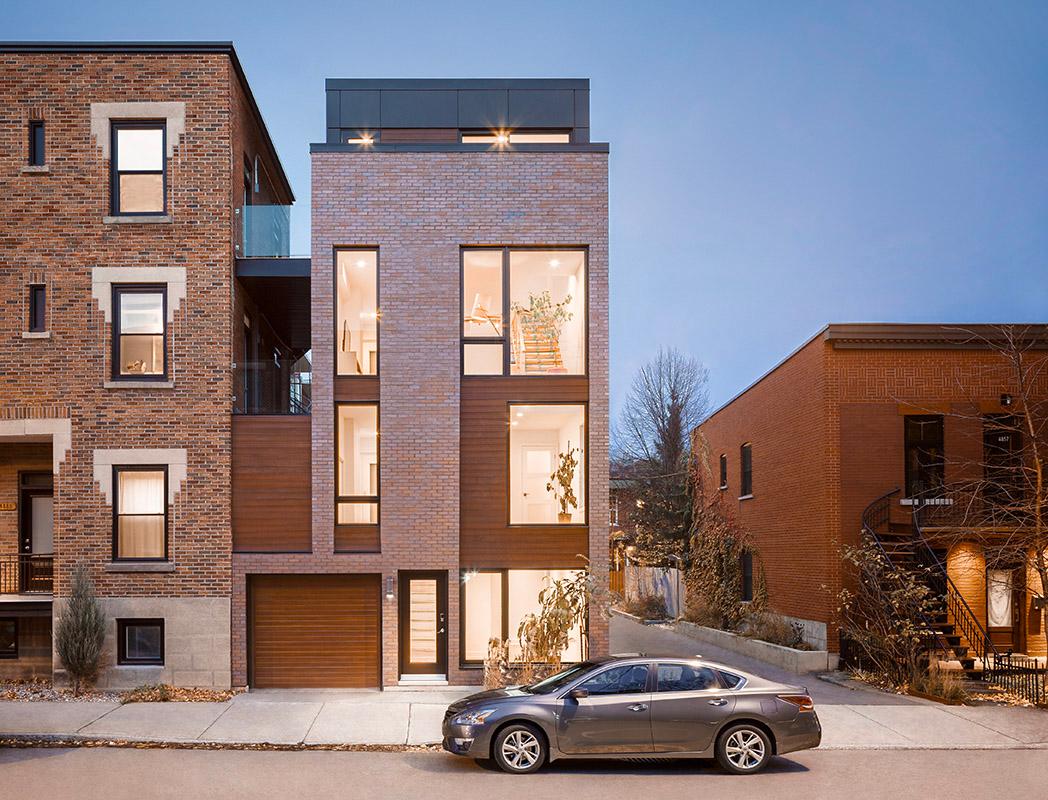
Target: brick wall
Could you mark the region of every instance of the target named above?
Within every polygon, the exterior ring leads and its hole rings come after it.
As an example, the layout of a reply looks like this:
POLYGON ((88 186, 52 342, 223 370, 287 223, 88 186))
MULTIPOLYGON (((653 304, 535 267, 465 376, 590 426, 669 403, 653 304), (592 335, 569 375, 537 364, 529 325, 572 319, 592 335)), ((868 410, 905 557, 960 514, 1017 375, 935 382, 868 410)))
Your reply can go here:
POLYGON ((233 201, 241 192, 240 138, 256 147, 259 134, 229 60, 225 54, 84 54, 0 54, 0 105, 6 110, 0 125, 0 308, 0 339, 5 367, 0 373, 0 418, 69 417, 72 421, 72 446, 55 479, 56 597, 66 593, 69 568, 78 561, 88 565, 100 596, 227 597, 231 590, 229 506, 230 436, 233 201), (143 447, 187 450, 187 478, 169 511, 169 540, 174 572, 139 575, 105 570, 111 558, 112 509, 93 478, 94 450, 143 447), (185 128, 167 161, 169 223, 104 224, 110 212, 109 161, 91 130, 91 103, 156 102, 185 103, 185 128), (168 326, 168 366, 171 388, 105 388, 110 372, 111 330, 92 294, 92 268, 184 268, 187 292, 168 326), (48 339, 26 339, 26 285, 32 278, 48 285, 48 339), (48 172, 26 173, 28 123, 35 118, 46 122, 48 172))
MULTIPOLYGON (((589 244, 590 406, 590 548, 597 570, 606 570, 607 492, 607 156, 603 154, 441 153, 314 153, 312 194, 313 438, 313 554, 292 556, 234 555, 234 683, 246 681, 245 576, 255 572, 361 572, 393 577, 399 569, 439 569, 449 571, 449 679, 454 683, 477 682, 479 675, 459 671, 458 521, 460 435, 459 398, 459 329, 460 246, 474 244, 589 244), (334 506, 334 449, 333 248, 340 245, 375 245, 380 251, 381 554, 335 554, 333 550, 334 506)), ((394 685, 399 677, 395 601, 383 600, 383 684, 394 685)), ((607 649, 606 621, 594 620, 593 647, 598 653, 607 649)))

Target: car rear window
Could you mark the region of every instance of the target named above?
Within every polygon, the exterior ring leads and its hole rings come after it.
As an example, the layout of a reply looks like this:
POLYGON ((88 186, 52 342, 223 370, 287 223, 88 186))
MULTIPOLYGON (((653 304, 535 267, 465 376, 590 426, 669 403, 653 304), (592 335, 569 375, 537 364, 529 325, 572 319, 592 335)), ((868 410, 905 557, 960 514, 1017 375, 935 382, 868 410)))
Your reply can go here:
POLYGON ((726 687, 731 688, 735 688, 743 681, 742 677, 734 674, 722 671, 719 671, 719 674, 726 687))
POLYGON ((677 663, 659 663, 658 670, 657 692, 698 691, 721 688, 717 675, 713 670, 706 667, 677 663))

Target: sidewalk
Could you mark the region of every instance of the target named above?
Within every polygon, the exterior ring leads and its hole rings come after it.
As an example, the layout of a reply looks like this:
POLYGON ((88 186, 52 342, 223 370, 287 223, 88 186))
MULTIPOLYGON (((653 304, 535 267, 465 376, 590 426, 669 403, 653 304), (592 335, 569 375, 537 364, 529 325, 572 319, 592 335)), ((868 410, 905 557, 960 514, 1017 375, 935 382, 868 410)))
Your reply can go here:
MULTIPOLYGON (((432 691, 265 690, 241 694, 224 703, 168 703, 26 702, 0 701, 0 738, 81 738, 205 744, 344 745, 419 745, 439 742, 441 724, 446 705, 476 689, 464 688, 432 691)), ((644 652, 669 655, 700 655, 778 681, 806 686, 814 698, 824 731, 822 749, 997 749, 1048 748, 1048 712, 1033 709, 993 707, 950 707, 914 698, 828 683, 812 675, 794 675, 696 642, 665 627, 643 625, 618 616, 611 621, 612 652, 644 652)))
POLYGON ((409 745, 440 743, 441 725, 446 705, 475 690, 471 688, 436 692, 307 690, 259 691, 242 694, 222 703, 133 703, 122 705, 110 702, 0 702, 0 736, 116 739, 147 741, 241 744, 317 745, 330 744, 409 745))

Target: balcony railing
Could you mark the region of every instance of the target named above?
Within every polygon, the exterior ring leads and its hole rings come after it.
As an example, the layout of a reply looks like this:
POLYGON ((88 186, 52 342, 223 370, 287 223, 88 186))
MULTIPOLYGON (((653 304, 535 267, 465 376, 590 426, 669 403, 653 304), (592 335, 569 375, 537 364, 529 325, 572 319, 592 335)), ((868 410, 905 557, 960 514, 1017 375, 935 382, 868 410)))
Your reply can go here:
POLYGON ((54 558, 53 554, 17 554, 0 556, 0 594, 47 594, 53 592, 54 558))
POLYGON ((286 258, 290 256, 290 219, 291 205, 246 205, 236 210, 239 220, 240 231, 237 256, 241 258, 286 258))
POLYGON ((233 411, 238 414, 295 414, 308 415, 311 411, 311 365, 308 354, 293 362, 289 359, 241 362, 237 364, 236 377, 236 393, 233 411))

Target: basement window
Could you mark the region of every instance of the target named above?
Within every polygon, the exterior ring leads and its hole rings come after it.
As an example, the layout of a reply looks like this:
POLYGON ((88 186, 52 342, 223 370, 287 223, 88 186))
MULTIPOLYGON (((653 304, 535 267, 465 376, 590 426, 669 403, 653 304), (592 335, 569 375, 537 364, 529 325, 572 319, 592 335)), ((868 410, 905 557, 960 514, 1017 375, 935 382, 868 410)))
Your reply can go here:
POLYGON ((0 659, 18 659, 18 627, 16 618, 5 618, 0 620, 0 659))
POLYGON ((125 619, 117 620, 118 630, 118 665, 143 665, 162 666, 164 662, 164 619, 125 619))

